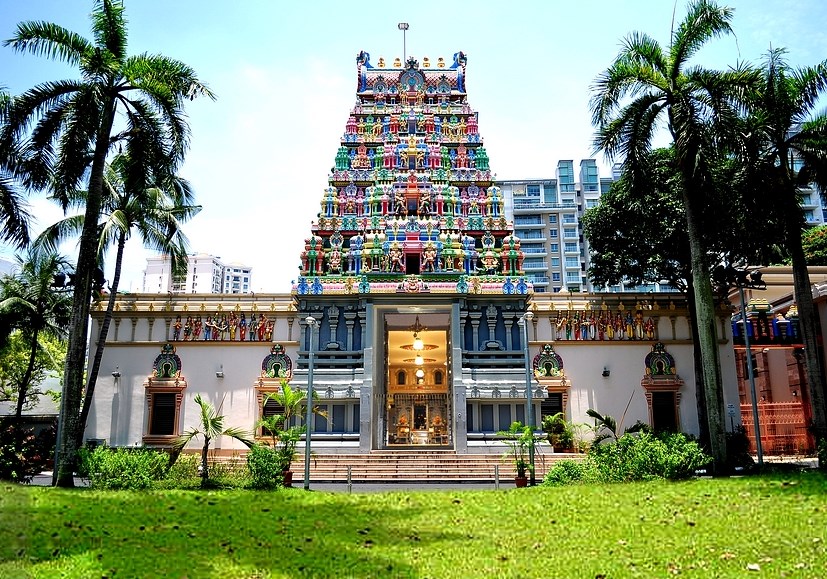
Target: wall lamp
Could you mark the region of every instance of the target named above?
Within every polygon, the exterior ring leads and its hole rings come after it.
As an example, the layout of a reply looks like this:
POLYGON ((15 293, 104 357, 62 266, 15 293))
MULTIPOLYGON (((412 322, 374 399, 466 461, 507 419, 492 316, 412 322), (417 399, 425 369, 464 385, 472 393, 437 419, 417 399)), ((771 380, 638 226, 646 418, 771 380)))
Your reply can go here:
POLYGON ((110 374, 115 378, 120 378, 121 376, 121 374, 119 370, 119 366, 116 366, 115 370, 110 374))
POLYGON ((216 374, 216 378, 224 378, 223 364, 222 363, 219 367, 218 371, 216 371, 215 376, 216 374))
POLYGON ((605 377, 609 377, 610 375, 610 369, 607 367, 609 366, 604 366, 602 373, 602 376, 605 377))

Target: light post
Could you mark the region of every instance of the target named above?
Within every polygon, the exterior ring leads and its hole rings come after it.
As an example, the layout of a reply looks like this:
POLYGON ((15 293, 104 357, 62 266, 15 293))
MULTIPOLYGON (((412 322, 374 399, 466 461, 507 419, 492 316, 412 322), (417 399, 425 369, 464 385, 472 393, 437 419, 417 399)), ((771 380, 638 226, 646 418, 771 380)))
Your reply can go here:
POLYGON ((753 424, 755 434, 757 458, 759 467, 763 466, 763 455, 757 397, 749 334, 747 323, 746 300, 745 302, 744 288, 766 290, 766 284, 762 279, 761 271, 756 270, 749 273, 744 270, 738 270, 731 266, 727 266, 718 272, 718 276, 724 278, 721 280, 738 288, 741 314, 741 319, 743 326, 746 359, 749 378, 753 424))
POLYGON ((307 324, 309 335, 308 374, 307 395, 306 399, 307 403, 307 410, 305 428, 305 440, 304 489, 309 491, 310 485, 310 465, 311 443, 311 425, 313 410, 313 382, 314 360, 314 346, 313 342, 314 334, 314 330, 317 325, 317 320, 311 316, 307 316, 305 320, 307 324))
MULTIPOLYGON (((523 343, 525 359, 526 395, 526 426, 529 427, 531 436, 534 437, 533 418, 533 414, 531 374, 531 361, 529 355, 528 325, 534 316, 533 312, 527 311, 519 320, 519 324, 523 326, 523 343)), ((532 487, 536 484, 535 469, 534 444, 529 445, 529 473, 530 479, 529 483, 532 487)))
POLYGON ((406 32, 409 28, 409 24, 404 22, 398 24, 398 29, 403 31, 403 69, 406 65, 406 32))

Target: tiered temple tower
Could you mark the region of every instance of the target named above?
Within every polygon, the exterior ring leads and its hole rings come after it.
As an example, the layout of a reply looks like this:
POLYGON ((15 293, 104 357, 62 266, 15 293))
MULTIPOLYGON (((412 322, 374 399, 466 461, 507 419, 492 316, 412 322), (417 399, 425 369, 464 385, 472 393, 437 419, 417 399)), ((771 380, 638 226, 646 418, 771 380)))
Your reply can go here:
MULTIPOLYGON (((360 437, 363 449, 381 447, 393 441, 399 420, 416 422, 428 429, 435 418, 450 425, 450 434, 440 440, 454 444, 456 433, 464 437, 465 394, 456 378, 483 368, 505 372, 504 381, 519 383, 525 348, 516 323, 532 290, 522 274, 523 252, 504 211, 501 191, 494 183, 476 112, 471 108, 466 90, 466 55, 457 51, 452 62, 409 59, 390 68, 381 57, 375 65, 364 50, 357 57, 357 100, 349 114, 317 216, 301 255, 300 276, 293 289, 301 316, 311 315, 321 323, 313 341, 316 363, 331 388, 347 381, 350 394, 360 398, 360 437), (396 350, 410 348, 405 339, 429 329, 434 353, 424 364, 419 358, 398 358, 396 350), (418 401, 428 399, 423 417, 418 401), (370 436, 362 429, 372 424, 370 436)), ((311 334, 305 329, 298 367, 306 367, 311 334)))

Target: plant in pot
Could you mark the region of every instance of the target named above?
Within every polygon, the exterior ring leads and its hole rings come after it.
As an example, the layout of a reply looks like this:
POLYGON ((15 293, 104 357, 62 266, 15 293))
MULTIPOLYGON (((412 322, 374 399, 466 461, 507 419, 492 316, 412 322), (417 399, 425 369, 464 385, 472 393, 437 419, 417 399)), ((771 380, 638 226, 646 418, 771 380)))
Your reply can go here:
POLYGON ((508 431, 500 431, 497 433, 503 440, 510 450, 503 456, 509 457, 513 460, 516 471, 515 484, 518 487, 525 487, 528 483, 528 477, 531 473, 532 466, 530 463, 530 456, 534 453, 539 450, 539 444, 543 441, 543 437, 535 435, 531 427, 523 424, 519 421, 515 421, 510 426, 508 431))
POLYGON ((553 415, 547 415, 542 418, 542 430, 546 433, 548 441, 552 448, 552 452, 557 451, 571 451, 574 447, 574 426, 567 420, 561 411, 553 415))
MULTIPOLYGON (((290 424, 296 418, 301 419, 304 415, 306 393, 292 388, 286 380, 282 380, 279 391, 267 393, 263 401, 262 418, 257 421, 256 428, 261 429, 263 434, 270 435, 272 451, 276 454, 281 470, 283 485, 287 487, 292 486, 292 475, 291 466, 298 456, 297 447, 302 435, 307 432, 306 425, 290 424), (265 414, 268 402, 272 402, 281 412, 269 415, 265 414)), ((327 413, 314 405, 312 413, 327 417, 327 413)), ((318 396, 314 391, 314 401, 318 396)))

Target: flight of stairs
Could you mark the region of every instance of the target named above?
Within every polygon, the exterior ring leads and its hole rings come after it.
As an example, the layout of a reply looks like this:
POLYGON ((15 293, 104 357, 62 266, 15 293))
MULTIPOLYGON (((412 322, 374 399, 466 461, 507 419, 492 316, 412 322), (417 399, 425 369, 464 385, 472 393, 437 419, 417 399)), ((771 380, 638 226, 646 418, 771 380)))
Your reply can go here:
MULTIPOLYGON (((347 482, 349 465, 351 468, 351 480, 361 482, 494 482, 497 465, 500 480, 509 480, 515 477, 514 462, 497 454, 460 454, 446 450, 424 450, 420 451, 375 451, 365 454, 322 454, 311 456, 310 471, 310 480, 317 482, 347 482)), ((583 455, 558 454, 537 456, 535 460, 535 476, 540 481, 554 461, 566 458, 579 459, 583 455)), ((301 455, 292 467, 294 484, 303 479, 304 459, 301 455)))

